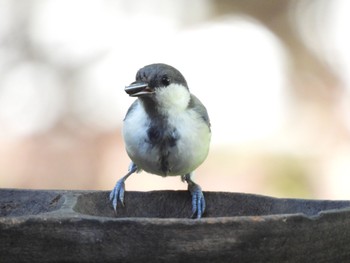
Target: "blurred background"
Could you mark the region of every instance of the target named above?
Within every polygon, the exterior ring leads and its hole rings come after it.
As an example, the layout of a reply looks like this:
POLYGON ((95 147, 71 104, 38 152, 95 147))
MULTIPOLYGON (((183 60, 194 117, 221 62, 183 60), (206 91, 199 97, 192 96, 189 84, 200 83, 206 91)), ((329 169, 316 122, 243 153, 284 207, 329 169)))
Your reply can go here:
MULTIPOLYGON (((93 189, 108 190, 126 173, 129 162, 121 135, 122 121, 127 109, 134 99, 127 96, 123 88, 134 80, 137 70, 145 65, 158 62, 169 64, 179 69, 187 79, 190 89, 207 107, 212 122, 212 142, 209 157, 196 172, 195 179, 205 191, 225 191, 253 193, 282 197, 337 199, 350 199, 350 50, 349 17, 350 1, 302 0, 271 1, 208 0, 176 1, 152 0, 148 1, 126 0, 32 0, 22 1, 0 0, 0 188, 93 189)), ((179 177, 164 178, 142 172, 129 178, 126 185, 127 190, 186 189, 179 177)))

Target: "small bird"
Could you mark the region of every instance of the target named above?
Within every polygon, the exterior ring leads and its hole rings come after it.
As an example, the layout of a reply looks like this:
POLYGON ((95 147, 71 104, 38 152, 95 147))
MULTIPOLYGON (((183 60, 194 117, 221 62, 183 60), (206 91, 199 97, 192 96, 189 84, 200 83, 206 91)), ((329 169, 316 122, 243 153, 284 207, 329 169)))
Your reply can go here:
POLYGON ((148 65, 140 69, 136 75, 136 81, 125 87, 125 91, 129 96, 137 98, 128 110, 124 120, 123 131, 123 136, 127 153, 131 160, 128 173, 117 182, 109 197, 116 213, 118 201, 124 206, 125 181, 132 174, 143 170, 149 173, 162 176, 181 176, 182 180, 187 182, 189 190, 192 196, 192 217, 201 218, 205 210, 205 200, 201 187, 192 180, 194 170, 201 165, 208 155, 211 133, 209 117, 206 109, 199 99, 190 93, 186 80, 178 70, 171 66, 161 63, 148 65))

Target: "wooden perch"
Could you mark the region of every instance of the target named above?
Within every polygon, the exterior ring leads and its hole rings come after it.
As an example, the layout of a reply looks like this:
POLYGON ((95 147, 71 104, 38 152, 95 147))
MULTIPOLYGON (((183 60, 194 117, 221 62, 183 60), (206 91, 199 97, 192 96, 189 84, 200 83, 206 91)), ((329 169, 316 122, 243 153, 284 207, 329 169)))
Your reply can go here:
POLYGON ((118 207, 118 215, 115 215, 108 198, 109 193, 100 191, 47 191, 2 189, 0 193, 0 262, 175 262, 299 262, 348 262, 350 258, 348 246, 350 241, 350 201, 319 201, 291 199, 282 199, 253 195, 233 193, 205 192, 207 207, 205 217, 199 220, 189 219, 191 208, 191 199, 188 191, 127 192, 125 196, 125 207, 118 207))

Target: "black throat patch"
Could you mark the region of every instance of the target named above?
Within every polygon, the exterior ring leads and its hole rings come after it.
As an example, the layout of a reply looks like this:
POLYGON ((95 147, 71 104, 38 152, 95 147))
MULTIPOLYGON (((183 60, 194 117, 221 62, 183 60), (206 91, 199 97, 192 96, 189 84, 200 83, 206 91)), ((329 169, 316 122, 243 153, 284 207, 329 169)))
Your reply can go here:
POLYGON ((147 131, 148 138, 148 142, 152 148, 157 148, 159 154, 158 159, 160 172, 165 176, 171 172, 171 165, 169 162, 169 156, 172 152, 176 150, 175 147, 179 138, 179 134, 175 128, 169 126, 166 119, 157 119, 152 121, 150 126, 147 131))

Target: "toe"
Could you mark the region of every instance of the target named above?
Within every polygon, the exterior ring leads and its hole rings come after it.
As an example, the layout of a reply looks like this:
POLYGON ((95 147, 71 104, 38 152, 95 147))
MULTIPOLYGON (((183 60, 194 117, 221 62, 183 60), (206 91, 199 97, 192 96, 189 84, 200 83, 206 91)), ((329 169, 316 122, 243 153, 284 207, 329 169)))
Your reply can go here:
POLYGON ((119 180, 116 184, 112 191, 111 192, 109 197, 112 202, 112 205, 115 211, 117 210, 117 208, 118 202, 119 200, 124 207, 124 198, 125 188, 125 184, 123 180, 119 180))
POLYGON ((192 216, 190 217, 194 218, 196 214, 197 215, 196 217, 197 219, 201 218, 205 210, 205 201, 204 196, 199 186, 192 190, 192 216))

